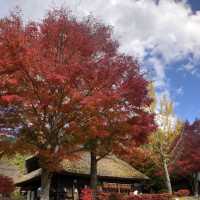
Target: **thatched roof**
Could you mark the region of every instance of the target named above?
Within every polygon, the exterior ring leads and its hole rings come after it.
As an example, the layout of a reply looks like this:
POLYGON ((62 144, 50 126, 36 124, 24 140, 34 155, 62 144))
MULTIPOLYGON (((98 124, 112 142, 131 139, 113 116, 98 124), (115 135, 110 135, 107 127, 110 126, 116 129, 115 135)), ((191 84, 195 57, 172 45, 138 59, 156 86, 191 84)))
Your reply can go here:
POLYGON ((11 178, 15 181, 20 175, 18 168, 14 165, 12 165, 9 163, 3 160, 0 160, 0 175, 2 175, 7 176, 11 178))
MULTIPOLYGON (((102 177, 106 177, 125 178, 144 179, 148 179, 148 177, 143 174, 132 167, 132 166, 113 155, 105 157, 98 162, 98 176, 102 177)), ((64 166, 65 171, 72 173, 89 175, 90 173, 90 157, 89 153, 83 153, 78 160, 74 161, 65 160, 63 163, 63 168, 64 166)))
POLYGON ((41 176, 42 169, 38 169, 36 170, 35 170, 29 173, 19 177, 15 179, 15 185, 17 185, 18 187, 19 184, 27 182, 32 180, 33 179, 37 178, 41 176))
MULTIPOLYGON (((148 177, 141 173, 125 162, 116 157, 117 156, 111 155, 113 156, 108 156, 102 159, 98 162, 98 173, 97 173, 99 177, 103 177, 119 179, 129 179, 135 180, 133 179, 142 180, 149 179, 148 177)), ((77 160, 64 160, 62 164, 64 171, 64 172, 72 174, 81 175, 89 175, 90 173, 90 157, 89 153, 82 153, 79 159, 77 160)), ((41 169, 38 169, 23 176, 17 180, 16 181, 17 186, 18 184, 26 182, 38 177, 40 177, 41 173, 41 169)))

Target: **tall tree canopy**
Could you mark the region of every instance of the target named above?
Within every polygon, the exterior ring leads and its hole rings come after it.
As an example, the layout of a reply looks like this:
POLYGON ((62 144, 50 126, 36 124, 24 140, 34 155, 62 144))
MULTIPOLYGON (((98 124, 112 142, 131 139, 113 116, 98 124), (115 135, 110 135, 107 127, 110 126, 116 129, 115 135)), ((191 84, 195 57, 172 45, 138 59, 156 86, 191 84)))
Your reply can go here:
POLYGON ((179 175, 189 175, 193 176, 194 182, 194 192, 197 197, 199 188, 198 184, 199 180, 198 180, 200 168, 200 120, 197 120, 190 124, 187 122, 185 123, 184 128, 182 134, 177 137, 173 147, 173 159, 171 163, 171 171, 179 175))
POLYGON ((172 189, 169 171, 169 164, 171 160, 171 147, 175 139, 180 133, 182 130, 182 122, 176 119, 175 118, 173 108, 173 104, 167 97, 163 96, 161 99, 159 107, 159 111, 157 114, 157 121, 159 125, 159 127, 154 134, 153 133, 150 139, 150 147, 152 152, 154 156, 154 159, 157 165, 159 170, 164 174, 164 178, 165 184, 169 193, 172 193, 172 189))
MULTIPOLYGON (((42 200, 48 200, 51 172, 59 168, 55 163, 59 163, 73 151, 80 147, 92 152, 94 162, 93 173, 96 169, 96 164, 98 159, 110 152, 118 153, 145 142, 149 134, 155 127, 152 114, 148 110, 152 99, 148 97, 147 83, 140 71, 138 63, 131 57, 118 52, 118 43, 112 39, 112 32, 110 28, 91 18, 79 21, 63 9, 50 11, 41 22, 31 22, 24 25, 20 16, 15 14, 0 20, 0 103, 2 111, 7 117, 6 121, 1 118, 1 126, 5 126, 7 130, 14 130, 17 134, 17 144, 24 144, 19 147, 38 155, 43 172, 42 177, 42 200)), ((95 186, 96 177, 94 172, 94 184, 95 186)))
POLYGON ((130 157, 123 156, 127 161, 137 169, 138 169, 147 175, 152 178, 151 185, 151 189, 158 191, 162 190, 166 187, 168 190, 168 192, 172 192, 170 176, 168 169, 172 158, 171 148, 173 145, 174 141, 181 132, 182 131, 183 123, 175 117, 173 110, 173 103, 165 96, 161 97, 159 101, 157 100, 154 87, 152 83, 149 86, 149 91, 150 95, 154 100, 152 103, 150 108, 151 112, 156 112, 156 120, 158 127, 154 133, 150 135, 148 143, 139 147, 133 148, 133 152, 130 157))

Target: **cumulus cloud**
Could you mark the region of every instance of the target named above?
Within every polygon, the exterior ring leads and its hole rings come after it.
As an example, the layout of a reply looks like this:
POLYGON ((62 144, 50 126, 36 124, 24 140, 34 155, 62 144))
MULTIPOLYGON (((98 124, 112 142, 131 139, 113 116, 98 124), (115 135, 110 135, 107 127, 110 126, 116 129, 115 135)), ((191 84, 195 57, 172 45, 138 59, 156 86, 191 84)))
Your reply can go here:
POLYGON ((200 12, 193 13, 186 0, 179 1, 171 0, 92 0, 53 0, 28 0, 0 0, 1 6, 0 16, 5 15, 9 8, 19 5, 23 11, 25 19, 40 19, 48 8, 59 6, 64 6, 68 7, 79 17, 85 16, 91 14, 105 23, 113 26, 114 33, 114 37, 118 39, 120 43, 120 50, 136 57, 147 70, 152 72, 151 75, 155 81, 157 87, 162 88, 162 92, 166 93, 169 90, 166 78, 166 70, 170 68, 170 64, 184 59, 187 63, 182 68, 186 71, 193 72, 197 70, 197 65, 200 59, 200 12))

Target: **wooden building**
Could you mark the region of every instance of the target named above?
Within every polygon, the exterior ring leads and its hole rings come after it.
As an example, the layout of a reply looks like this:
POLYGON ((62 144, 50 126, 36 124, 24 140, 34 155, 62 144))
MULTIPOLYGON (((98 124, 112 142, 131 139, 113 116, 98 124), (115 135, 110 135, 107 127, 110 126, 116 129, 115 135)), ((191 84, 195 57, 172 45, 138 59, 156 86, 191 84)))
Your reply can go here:
MULTIPOLYGON (((52 200, 78 200, 82 189, 89 186, 90 178, 89 176, 90 172, 90 158, 89 153, 84 152, 80 155, 80 159, 76 160, 77 161, 64 160, 62 164, 63 170, 58 173, 54 173, 52 180, 50 195, 52 200)), ((148 180, 148 177, 138 171, 125 162, 112 155, 113 156, 108 156, 98 162, 98 186, 99 190, 110 192, 130 193, 137 189, 140 190, 143 183, 148 180)), ((40 184, 41 169, 39 167, 36 157, 32 157, 26 160, 26 174, 25 174, 16 180, 16 186, 20 187, 22 192, 27 198, 27 200, 35 200, 39 199, 41 189, 40 184)))

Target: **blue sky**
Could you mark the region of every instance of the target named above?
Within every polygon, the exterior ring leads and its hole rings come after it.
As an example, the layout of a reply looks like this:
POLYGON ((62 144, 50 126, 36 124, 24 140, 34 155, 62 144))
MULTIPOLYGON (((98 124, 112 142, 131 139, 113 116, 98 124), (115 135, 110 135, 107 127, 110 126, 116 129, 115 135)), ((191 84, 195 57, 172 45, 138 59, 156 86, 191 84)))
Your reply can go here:
MULTIPOLYGON (((167 76, 170 82, 171 97, 174 102, 175 100, 175 111, 178 116, 178 117, 192 121, 196 118, 200 118, 200 91, 199 93, 200 85, 200 76, 196 74, 187 73, 180 70, 174 70, 177 66, 181 67, 187 60, 189 56, 187 57, 186 57, 181 61, 177 63, 174 63, 175 67, 171 66, 169 70, 167 70, 167 76), (180 92, 177 91, 177 88, 181 88, 180 92)), ((200 1, 196 0, 188 0, 188 3, 191 7, 194 13, 200 11, 200 1)), ((196 68, 200 68, 200 63, 198 63, 196 67, 196 68)))
POLYGON ((200 1, 196 0, 189 0, 188 2, 191 6, 194 12, 195 11, 200 10, 200 1))
POLYGON ((158 99, 164 94, 174 102, 176 115, 180 118, 191 121, 196 118, 200 118, 200 94, 199 90, 200 82, 200 0, 161 0, 157 4, 155 0, 64 0, 0 0, 0 18, 6 15, 16 6, 22 7, 23 15, 25 20, 38 20, 42 18, 47 9, 62 6, 69 7, 77 17, 82 17, 90 14, 94 15, 97 19, 107 24, 112 25, 113 29, 113 35, 120 43, 120 50, 137 58, 145 70, 150 73, 151 78, 155 83, 158 99))

